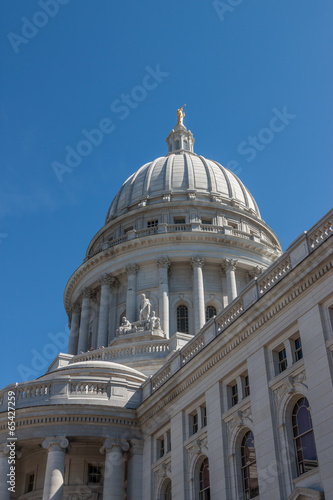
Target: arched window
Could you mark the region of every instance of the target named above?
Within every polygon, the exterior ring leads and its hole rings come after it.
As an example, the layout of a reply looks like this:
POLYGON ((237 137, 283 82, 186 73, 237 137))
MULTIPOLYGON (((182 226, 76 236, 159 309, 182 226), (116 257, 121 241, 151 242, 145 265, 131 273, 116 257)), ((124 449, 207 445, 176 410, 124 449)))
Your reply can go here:
POLYGON ((254 437, 252 431, 248 431, 245 435, 242 441, 241 448, 241 461, 242 467, 243 487, 245 495, 246 500, 253 498, 259 495, 258 477, 256 461, 254 441, 254 437))
POLYGON ((209 462, 207 456, 203 461, 200 467, 199 474, 199 500, 210 500, 210 488, 209 467, 209 462))
POLYGON ((187 333, 189 332, 188 323, 188 309, 185 305, 181 305, 177 307, 177 330, 178 332, 187 333))
POLYGON ((207 322, 214 316, 216 316, 216 308, 213 306, 210 305, 206 307, 206 322, 207 322))
POLYGON ((309 471, 318 466, 317 456, 314 436, 311 416, 309 408, 309 401, 304 397, 299 399, 293 409, 292 416, 292 421, 294 441, 299 475, 309 471))
POLYGON ((164 485, 162 495, 162 500, 172 500, 172 493, 171 484, 171 480, 167 480, 165 484, 164 485))

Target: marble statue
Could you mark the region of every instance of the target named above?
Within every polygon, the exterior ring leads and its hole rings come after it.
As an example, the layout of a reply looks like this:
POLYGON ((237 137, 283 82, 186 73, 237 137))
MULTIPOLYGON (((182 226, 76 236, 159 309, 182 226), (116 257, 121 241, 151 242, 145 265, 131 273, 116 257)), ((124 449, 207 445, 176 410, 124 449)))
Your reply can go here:
POLYGON ((140 304, 140 312, 139 317, 140 321, 146 321, 150 318, 150 314, 151 304, 148 298, 146 298, 145 294, 142 294, 141 296, 142 298, 140 304))
POLYGON ((125 316, 123 317, 122 318, 122 322, 120 326, 116 331, 117 335, 122 335, 128 332, 132 329, 132 326, 125 316))
POLYGON ((156 315, 155 311, 152 311, 152 314, 147 323, 148 330, 161 329, 160 318, 156 316, 156 315))

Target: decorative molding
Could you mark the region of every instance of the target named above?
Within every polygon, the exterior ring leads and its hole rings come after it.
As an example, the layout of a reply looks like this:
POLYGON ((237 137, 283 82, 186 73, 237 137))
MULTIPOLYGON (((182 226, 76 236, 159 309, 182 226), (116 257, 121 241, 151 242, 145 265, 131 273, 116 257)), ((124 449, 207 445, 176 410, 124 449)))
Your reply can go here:
POLYGON ((225 421, 226 424, 228 429, 228 434, 231 435, 233 434, 235 430, 244 426, 247 425, 249 426, 249 421, 252 425, 253 420, 252 419, 252 410, 250 405, 248 405, 236 411, 232 414, 232 416, 227 418, 225 421))
POLYGON ((281 382, 277 387, 272 388, 277 408, 278 409, 286 395, 295 393, 296 391, 295 384, 302 384, 306 390, 308 385, 305 384, 306 378, 306 374, 304 369, 296 374, 292 374, 284 378, 281 382))
POLYGON ((153 468, 153 470, 155 477, 157 481, 162 479, 166 477, 171 477, 171 459, 169 456, 166 460, 161 463, 156 467, 153 468))
POLYGON ((196 461, 197 457, 201 455, 202 454, 207 454, 208 450, 208 441, 207 432, 205 432, 198 438, 193 440, 185 445, 185 449, 187 450, 189 462, 189 470, 191 470, 194 462, 196 461))
MULTIPOLYGON (((114 424, 134 427, 138 427, 138 423, 136 419, 117 417, 103 417, 96 415, 87 416, 81 415, 70 416, 67 414, 47 417, 28 417, 23 419, 17 418, 16 423, 17 430, 23 427, 30 427, 33 425, 42 426, 40 425, 66 423, 75 425, 85 423, 94 426, 98 424, 104 425, 109 424, 114 425, 114 424)), ((1 424, 0 430, 7 430, 7 423, 1 424)), ((18 418, 20 409, 17 409, 17 416, 18 418)))

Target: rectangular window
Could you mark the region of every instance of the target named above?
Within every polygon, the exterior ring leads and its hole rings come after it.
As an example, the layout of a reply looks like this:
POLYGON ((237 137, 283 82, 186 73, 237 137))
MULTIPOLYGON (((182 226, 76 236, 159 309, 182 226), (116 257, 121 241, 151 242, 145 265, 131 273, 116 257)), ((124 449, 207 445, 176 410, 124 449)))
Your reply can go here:
POLYGON ((34 485, 34 481, 35 477, 34 473, 28 473, 26 477, 26 493, 33 491, 34 485))
POLYGON ((283 372, 287 367, 287 362, 286 349, 284 348, 278 352, 278 361, 279 373, 283 372))
POLYGON ((201 419, 202 427, 208 426, 207 425, 207 413, 206 406, 201 406, 200 411, 201 409, 201 419))
POLYGON ((185 217, 174 217, 174 224, 185 224, 186 222, 186 221, 185 217))
POLYGON ((198 430, 198 416, 197 412, 196 412, 191 415, 190 416, 190 435, 191 435, 195 434, 198 430))
POLYGON ((213 224, 212 223, 212 219, 202 219, 202 224, 209 225, 213 224))
POLYGON ((227 224, 228 226, 234 228, 234 229, 238 229, 238 224, 234 222, 228 221, 227 224))
POLYGON ((99 484, 101 484, 102 474, 102 470, 101 466, 91 465, 93 464, 88 464, 88 483, 99 484))
POLYGON ((150 228, 157 227, 158 225, 158 220, 156 219, 154 220, 148 221, 147 223, 147 227, 150 228))
POLYGON ((249 378, 248 375, 244 377, 244 397, 248 397, 250 394, 249 378))
POLYGON ((297 361, 303 358, 302 347, 301 340, 299 336, 294 342, 295 344, 295 360, 297 361))
POLYGON ((231 406, 235 406, 238 402, 238 389, 237 384, 233 384, 235 385, 231 386, 231 406))

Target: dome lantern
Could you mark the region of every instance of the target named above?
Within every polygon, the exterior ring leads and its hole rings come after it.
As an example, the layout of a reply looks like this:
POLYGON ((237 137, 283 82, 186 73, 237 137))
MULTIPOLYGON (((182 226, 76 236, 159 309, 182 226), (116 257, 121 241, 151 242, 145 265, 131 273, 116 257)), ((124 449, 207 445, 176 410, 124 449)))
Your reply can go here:
POLYGON ((193 153, 193 147, 195 140, 191 132, 187 130, 183 123, 183 121, 185 114, 183 111, 184 106, 177 110, 178 121, 176 127, 171 131, 166 140, 168 147, 168 154, 175 152, 188 151, 193 153))

